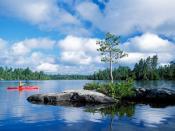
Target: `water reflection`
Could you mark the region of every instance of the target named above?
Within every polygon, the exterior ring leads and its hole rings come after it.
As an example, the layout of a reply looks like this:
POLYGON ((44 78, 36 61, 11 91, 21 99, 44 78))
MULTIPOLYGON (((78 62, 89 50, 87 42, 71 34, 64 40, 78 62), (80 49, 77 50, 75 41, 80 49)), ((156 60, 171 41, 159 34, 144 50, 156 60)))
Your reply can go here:
POLYGON ((173 119, 175 116, 175 108, 174 106, 170 106, 163 109, 161 108, 152 108, 151 106, 147 105, 138 105, 131 104, 127 105, 112 105, 97 107, 92 107, 85 109, 85 112, 98 113, 99 113, 103 116, 109 116, 111 119, 110 128, 111 128, 113 127, 111 126, 119 121, 119 119, 126 118, 130 118, 132 122, 137 124, 141 124, 146 127, 157 127, 162 124, 166 124, 168 120, 173 119), (114 119, 117 118, 117 119, 115 122, 114 119))
POLYGON ((139 87, 146 88, 164 88, 175 89, 175 81, 170 81, 172 80, 168 81, 162 80, 159 80, 155 81, 137 81, 135 82, 136 88, 141 88, 139 87))
POLYGON ((97 112, 101 114, 103 117, 106 116, 104 117, 108 116, 110 117, 109 130, 111 131, 113 130, 113 126, 115 117, 119 118, 124 117, 132 117, 134 114, 135 110, 135 106, 134 104, 124 105, 112 104, 114 105, 102 105, 99 107, 100 106, 94 107, 90 107, 86 109, 85 108, 85 112, 97 113, 97 112))
MULTIPOLYGON (((39 130, 61 129, 68 130, 75 130, 81 128, 82 129, 86 127, 86 130, 105 130, 109 129, 118 130, 159 130, 163 129, 170 130, 175 130, 175 106, 170 106, 163 108, 156 108, 149 105, 141 104, 135 104, 117 105, 95 105, 75 107, 65 106, 38 105, 29 103, 26 98, 31 95, 37 93, 60 92, 67 89, 81 89, 85 83, 89 81, 37 81, 31 82, 31 84, 39 86, 40 88, 39 92, 21 92, 19 95, 19 92, 8 92, 5 87, 11 86, 15 86, 18 82, 11 82, 0 82, 0 130, 22 130, 24 127, 28 128, 26 125, 30 124, 31 130, 34 129, 39 128, 39 130)), ((140 82, 136 84, 142 87, 143 86, 161 87, 163 86, 169 88, 174 88, 175 82, 169 81, 165 82, 159 81, 160 82, 150 84, 149 82, 143 84, 140 82)))
POLYGON ((114 105, 101 105, 86 107, 85 112, 89 112, 94 113, 98 112, 99 113, 103 116, 107 116, 114 117, 117 115, 119 117, 127 116, 128 117, 132 117, 134 113, 135 109, 135 105, 134 104, 124 105, 112 104, 114 105))
POLYGON ((143 126, 157 127, 155 126, 165 123, 167 123, 165 122, 172 118, 175 117, 175 107, 173 106, 168 107, 163 109, 161 108, 151 108, 151 107, 147 105, 148 106, 144 105, 137 105, 135 111, 135 113, 133 117, 133 121, 136 123, 142 123, 145 125, 143 126))
POLYGON ((85 121, 100 122, 101 122, 102 118, 102 115, 99 113, 98 112, 94 113, 89 112, 85 112, 83 108, 63 108, 65 109, 61 111, 60 114, 60 118, 66 122, 67 123, 75 123, 85 121))
MULTIPOLYGON (((128 104, 118 105, 120 104, 106 105, 101 104, 95 105, 88 105, 90 104, 84 105, 79 107, 79 106, 66 103, 66 105, 65 106, 62 102, 62 110, 59 110, 59 114, 58 117, 66 123, 78 123, 83 121, 102 122, 105 117, 106 119, 106 117, 110 119, 109 128, 112 129, 112 127, 124 118, 125 119, 130 119, 133 124, 141 125, 145 127, 157 127, 161 124, 165 124, 169 119, 173 119, 175 115, 175 106, 171 106, 164 108, 156 108, 149 105, 139 104, 141 105, 135 104, 128 104)), ((57 106, 53 106, 55 107, 59 107, 57 103, 57 106)), ((45 105, 46 107, 49 105, 45 105)))

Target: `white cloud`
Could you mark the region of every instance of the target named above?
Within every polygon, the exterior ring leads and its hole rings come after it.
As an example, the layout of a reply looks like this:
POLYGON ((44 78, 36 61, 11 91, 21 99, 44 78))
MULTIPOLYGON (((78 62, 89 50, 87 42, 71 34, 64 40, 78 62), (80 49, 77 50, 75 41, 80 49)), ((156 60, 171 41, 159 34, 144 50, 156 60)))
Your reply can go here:
POLYGON ((175 49, 175 47, 173 43, 165 39, 160 38, 158 35, 151 33, 146 33, 141 36, 137 36, 133 38, 131 38, 128 42, 124 43, 124 48, 134 51, 146 52, 150 53, 148 52, 173 52, 175 49))
POLYGON ((24 45, 25 45, 29 48, 37 48, 48 49, 52 49, 55 43, 55 41, 47 38, 39 38, 35 39, 37 38, 33 38, 31 39, 27 39, 23 41, 24 45))
MULTIPOLYGON (((60 53, 56 53, 60 54, 62 59, 58 58, 57 58, 56 54, 49 53, 49 54, 44 53, 45 51, 47 52, 51 52, 56 49, 55 48, 55 42, 56 41, 45 38, 39 38, 27 39, 13 43, 11 43, 1 39, 0 44, 2 48, 4 52, 0 52, 0 61, 3 61, 0 65, 5 66, 11 66, 15 68, 20 68, 20 67, 24 68, 29 67, 33 70, 42 71, 49 73, 55 73, 70 74, 77 73, 85 74, 92 73, 99 66, 95 67, 93 63, 93 62, 97 61, 96 54, 96 41, 95 39, 91 39, 78 37, 69 36, 62 40, 58 41, 60 49, 60 53), (86 72, 83 71, 86 70, 86 72)), ((58 47, 57 48, 59 51, 58 47)))
POLYGON ((55 63, 55 60, 53 56, 48 55, 44 54, 41 52, 33 52, 30 56, 31 62, 35 65, 36 65, 47 62, 48 63, 55 63))
POLYGON ((102 0, 98 1, 106 7, 103 9, 99 8, 99 5, 93 2, 88 0, 83 1, 77 0, 79 1, 68 0, 64 1, 50 0, 16 0, 0 0, 0 14, 12 17, 15 17, 33 24, 38 26, 43 29, 55 30, 60 32, 64 34, 73 35, 89 36, 94 33, 93 31, 97 29, 97 28, 105 32, 110 32, 121 35, 122 34, 127 34, 131 33, 135 31, 148 32, 152 32, 158 34, 174 35, 175 24, 175 1, 173 0, 139 0, 129 0, 125 1, 117 0, 110 0, 106 2, 102 0), (87 20, 91 22, 93 26, 88 27, 84 20, 87 20), (65 4, 69 11, 65 10, 65 4))
POLYGON ((94 61, 98 54, 96 50, 98 47, 98 45, 96 45, 96 40, 98 39, 88 38, 78 37, 72 36, 68 36, 58 42, 58 45, 62 52, 60 57, 63 63, 64 62, 65 62, 73 64, 90 64, 98 61, 94 61))
POLYGON ((6 45, 6 41, 0 38, 0 51, 3 51, 6 45))
MULTIPOLYGON (((145 34, 131 38, 126 42, 122 43, 121 48, 128 53, 128 57, 126 57, 120 60, 119 64, 123 65, 132 66, 142 58, 147 58, 148 56, 152 56, 157 54, 159 58, 159 64, 166 64, 175 59, 174 55, 175 45, 170 41, 166 39, 164 39, 157 35, 152 33, 145 33, 145 34)), ((83 65, 89 65, 96 64, 96 66, 102 63, 100 61, 100 56, 98 52, 95 50, 99 47, 95 44, 97 39, 85 38, 72 36, 68 36, 64 39, 59 41, 58 45, 62 52, 60 58, 63 63, 68 64, 74 64, 74 65, 78 64, 83 65)), ((92 70, 98 69, 96 68, 92 69, 91 67, 92 70)))
POLYGON ((52 30, 58 31, 64 34, 68 34, 69 33, 74 34, 74 32, 70 30, 72 30, 72 28, 76 28, 76 29, 81 31, 79 34, 84 31, 85 33, 85 29, 82 29, 83 26, 78 18, 67 11, 61 6, 60 6, 61 1, 53 0, 21 0, 1 0, 0 3, 0 15, 4 15, 10 17, 15 17, 23 21, 26 21, 30 23, 31 24, 39 26, 40 29, 49 30, 49 31, 52 30))
POLYGON ((52 49, 55 43, 56 42, 47 38, 33 38, 31 39, 26 39, 22 41, 14 43, 11 48, 12 53, 11 51, 11 53, 14 55, 25 55, 31 52, 32 49, 52 49))
POLYGON ((34 38, 30 39, 27 39, 13 43, 8 42, 2 39, 0 39, 0 61, 2 61, 0 64, 2 66, 10 66, 19 68, 20 67, 24 68, 29 67, 34 70, 36 70, 36 68, 39 70, 50 72, 57 71, 56 68, 56 57, 52 54, 46 54, 42 51, 52 51, 56 41, 48 39, 49 38, 34 38), (50 65, 50 70, 49 68, 50 65), (48 66, 48 70, 47 68, 48 66))
POLYGON ((79 51, 79 52, 70 51, 68 52, 63 52, 61 55, 61 60, 68 63, 75 64, 90 64, 92 60, 90 56, 87 55, 83 52, 79 51))
POLYGON ((30 51, 30 49, 26 47, 23 43, 24 42, 18 42, 20 43, 16 43, 11 47, 13 48, 11 48, 14 55, 24 55, 29 53, 30 51))
POLYGON ((137 62, 141 58, 145 58, 149 56, 152 56, 157 54, 159 59, 159 63, 161 64, 165 63, 169 63, 170 61, 175 59, 174 53, 175 47, 174 43, 171 42, 165 39, 163 39, 157 35, 155 34, 150 33, 146 33, 140 36, 137 36, 133 38, 131 38, 126 42, 121 45, 122 48, 128 53, 128 57, 122 58, 124 59, 120 60, 126 64, 133 64, 137 62))
POLYGON ((96 3, 88 2, 81 3, 77 6, 77 10, 84 19, 91 21, 94 25, 103 31, 107 32, 109 31, 118 34, 127 34, 137 30, 139 31, 146 32, 148 31, 166 34, 173 34, 175 27, 175 13, 173 13, 175 10, 175 1, 173 0, 144 0, 129 0, 125 1, 117 0, 111 0, 106 3, 105 8, 102 12, 95 4, 96 3), (86 10, 88 6, 88 11, 86 11, 86 10))
POLYGON ((0 66, 4 65, 4 60, 5 62, 7 55, 8 57, 7 53, 8 55, 8 51, 6 50, 7 46, 7 41, 4 40, 0 38, 0 66))
POLYGON ((11 66, 15 68, 24 68, 29 67, 33 70, 42 71, 50 73, 72 74, 76 73, 77 74, 87 74, 92 73, 100 68, 98 64, 100 60, 99 56, 96 50, 97 49, 96 40, 98 39, 92 38, 87 38, 71 36, 68 36, 63 39, 58 41, 57 40, 58 46, 58 47, 54 45, 56 41, 46 38, 37 38, 27 39, 11 43, 1 39, 0 44, 2 48, 2 52, 0 52, 0 61, 2 61, 0 65, 5 66, 11 66), (52 50, 58 50, 57 54, 53 53, 52 55, 52 50), (50 54, 46 53, 44 52, 51 52, 50 54))
POLYGON ((8 53, 6 58, 5 59, 3 64, 6 65, 15 67, 20 68, 18 67, 26 68, 24 67, 29 67, 34 70, 35 70, 37 66, 42 64, 44 63, 48 63, 52 64, 56 63, 55 56, 53 56, 45 54, 41 51, 39 52, 40 51, 35 52, 37 51, 34 51, 28 54, 23 56, 21 55, 15 55, 8 53))
POLYGON ((155 53, 151 54, 153 53, 148 53, 134 52, 127 52, 128 56, 123 58, 119 60, 119 65, 121 61, 121 64, 124 64, 128 66, 131 66, 138 62, 141 58, 145 59, 149 56, 151 56, 155 55, 155 53))
POLYGON ((37 69, 35 70, 42 71, 49 73, 58 73, 59 69, 59 66, 56 64, 47 63, 43 63, 39 65, 35 68, 37 69))
POLYGON ((6 12, 7 10, 6 15, 13 15, 22 19, 26 20, 35 24, 56 24, 62 24, 62 21, 64 24, 68 23, 72 23, 70 24, 76 23, 78 22, 75 17, 74 17, 63 9, 58 7, 57 2, 56 0, 29 0, 22 0, 24 1, 18 0, 12 0, 14 1, 8 0, 1 0, 0 5, 1 3, 2 10, 3 8, 6 12))
POLYGON ((76 8, 78 12, 79 12, 81 16, 88 20, 92 21, 96 26, 99 26, 95 24, 99 23, 100 22, 98 21, 103 19, 103 17, 97 5, 91 2, 85 2, 87 1, 80 3, 76 8), (88 12, 87 10, 88 8, 88 12))
MULTIPOLYGON (((0 61, 1 61, 0 65, 18 67, 29 67, 34 70, 43 71, 53 73, 71 74, 75 73, 86 74, 92 73, 100 68, 104 68, 105 64, 100 63, 100 55, 97 51, 98 45, 96 45, 97 38, 90 38, 71 36, 66 37, 57 41, 46 38, 39 38, 27 39, 13 43, 10 43, 0 38, 0 61), (57 50, 59 51, 56 54, 55 51, 57 50)), ((175 59, 174 53, 175 47, 174 43, 168 40, 169 39, 164 39, 157 35, 152 33, 145 33, 145 34, 128 39, 126 42, 121 44, 121 48, 128 53, 128 57, 123 58, 119 62, 120 65, 132 66, 142 58, 145 58, 157 54, 159 58, 159 64, 161 65, 166 64, 175 59)))

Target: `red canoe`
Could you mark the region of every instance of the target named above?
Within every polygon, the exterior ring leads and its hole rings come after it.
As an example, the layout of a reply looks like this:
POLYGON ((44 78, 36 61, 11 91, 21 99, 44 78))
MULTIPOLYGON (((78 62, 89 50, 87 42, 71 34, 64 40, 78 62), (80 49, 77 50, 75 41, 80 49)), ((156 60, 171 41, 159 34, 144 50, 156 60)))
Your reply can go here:
POLYGON ((36 90, 40 89, 36 86, 24 86, 20 87, 8 87, 7 90, 36 90))

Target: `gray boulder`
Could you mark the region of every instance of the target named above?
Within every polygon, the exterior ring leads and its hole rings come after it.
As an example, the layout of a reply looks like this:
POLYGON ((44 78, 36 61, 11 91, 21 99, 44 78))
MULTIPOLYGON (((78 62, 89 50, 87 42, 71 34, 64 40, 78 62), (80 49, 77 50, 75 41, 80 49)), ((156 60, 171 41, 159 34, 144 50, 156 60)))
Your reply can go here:
POLYGON ((135 88, 136 95, 131 97, 127 97, 123 98, 123 100, 127 100, 132 101, 146 103, 157 103, 159 104, 164 103, 168 103, 175 104, 175 90, 173 90, 165 88, 149 88, 151 89, 147 88, 137 88, 136 90, 135 88))
POLYGON ((114 103, 117 101, 112 98, 105 95, 104 94, 93 91, 85 90, 70 90, 60 93, 54 93, 40 94, 36 94, 28 97, 27 99, 29 102, 41 104, 45 104, 60 105, 70 105, 72 104, 73 106, 78 105, 78 106, 84 104, 103 104, 114 103))

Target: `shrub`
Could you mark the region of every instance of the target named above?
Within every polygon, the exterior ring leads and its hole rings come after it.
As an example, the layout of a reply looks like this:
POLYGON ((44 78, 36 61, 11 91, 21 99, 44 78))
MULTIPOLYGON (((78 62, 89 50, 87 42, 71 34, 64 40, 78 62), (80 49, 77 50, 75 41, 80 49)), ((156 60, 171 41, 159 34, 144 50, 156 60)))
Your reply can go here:
POLYGON ((134 86, 134 84, 132 83, 134 83, 132 79, 128 79, 130 80, 126 80, 125 82, 121 82, 116 84, 114 92, 115 96, 116 97, 121 98, 129 96, 131 96, 135 95, 134 86))
POLYGON ((84 89, 89 90, 97 90, 99 87, 100 86, 99 83, 98 83, 92 82, 94 83, 87 83, 84 85, 84 89))
POLYGON ((134 86, 133 82, 134 83, 132 79, 128 79, 128 80, 122 82, 112 83, 107 83, 103 84, 97 83, 87 83, 84 87, 84 89, 89 90, 95 90, 104 94, 112 97, 116 99, 121 99, 121 98, 135 95, 134 87, 133 84, 134 86))

